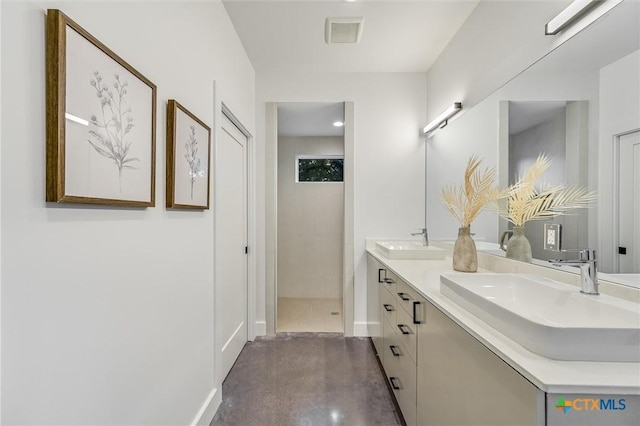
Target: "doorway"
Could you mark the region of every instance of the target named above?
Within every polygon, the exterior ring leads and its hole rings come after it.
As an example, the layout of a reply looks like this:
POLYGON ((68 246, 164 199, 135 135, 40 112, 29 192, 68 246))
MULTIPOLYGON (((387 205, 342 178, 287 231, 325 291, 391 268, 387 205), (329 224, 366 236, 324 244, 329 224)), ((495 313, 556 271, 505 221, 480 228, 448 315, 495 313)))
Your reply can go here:
MULTIPOLYGON (((314 291, 328 291, 330 287, 320 276, 340 275, 337 291, 342 293, 342 310, 318 305, 317 310, 339 322, 345 336, 353 336, 353 287, 354 265, 353 240, 353 156, 354 134, 353 124, 354 108, 353 102, 333 102, 328 105, 341 106, 344 119, 343 142, 343 156, 342 208, 338 218, 332 218, 342 224, 341 244, 332 253, 333 259, 341 258, 342 271, 336 271, 336 267, 328 266, 323 272, 322 267, 299 268, 297 274, 304 277, 304 272, 311 272, 315 283, 314 291)), ((278 213, 283 206, 279 192, 278 179, 280 165, 278 137, 278 115, 287 112, 278 107, 294 104, 269 102, 266 109, 267 189, 266 267, 267 271, 266 318, 267 334, 273 335, 278 331, 284 331, 282 324, 278 328, 278 312, 283 305, 279 306, 278 300, 284 288, 286 297, 288 289, 279 285, 278 280, 285 276, 280 269, 286 266, 281 257, 289 258, 289 264, 300 260, 281 251, 288 250, 282 243, 282 238, 287 238, 278 228, 290 226, 291 222, 278 213)), ((306 182, 300 184, 300 168, 321 164, 330 168, 335 166, 336 154, 329 154, 325 151, 326 158, 310 158, 322 152, 316 151, 308 155, 298 154, 281 166, 289 169, 289 182, 294 182, 297 176, 297 188, 303 188, 301 192, 318 190, 323 184, 306 182)), ((323 238, 330 239, 328 235, 323 232, 322 221, 328 222, 328 217, 315 215, 315 221, 307 222, 305 227, 299 229, 298 238, 301 242, 300 251, 308 258, 314 258, 314 250, 319 253, 321 244, 315 244, 323 238), (313 230, 314 237, 310 236, 313 230)), ((297 311, 305 318, 314 309, 307 305, 297 311)), ((292 203, 293 208, 303 209, 302 204, 292 203)), ((298 106, 311 106, 312 103, 300 102, 298 106)), ((336 299, 340 305, 340 299, 332 296, 321 298, 336 299)), ((294 122, 300 125, 304 120, 298 119, 294 122)), ((322 114, 316 114, 312 116, 318 118, 322 114)), ((307 194, 307 198, 313 198, 313 195, 307 194)), ((339 185, 335 182, 331 185, 339 185)))
POLYGON ((344 155, 344 107, 342 103, 279 103, 278 108, 278 182, 277 193, 278 221, 277 244, 277 332, 343 332, 342 290, 344 223, 344 196, 343 177, 344 155))
POLYGON ((640 130, 631 132, 616 136, 617 142, 617 171, 616 175, 617 181, 617 189, 615 193, 617 200, 617 243, 615 248, 616 264, 616 272, 623 274, 640 273, 640 130))
POLYGON ((215 220, 216 244, 215 248, 216 318, 217 351, 220 356, 220 365, 219 376, 220 380, 225 378, 248 339, 248 180, 248 161, 249 135, 223 104, 220 136, 216 146, 216 167, 215 176, 217 181, 214 207, 216 211, 215 220))

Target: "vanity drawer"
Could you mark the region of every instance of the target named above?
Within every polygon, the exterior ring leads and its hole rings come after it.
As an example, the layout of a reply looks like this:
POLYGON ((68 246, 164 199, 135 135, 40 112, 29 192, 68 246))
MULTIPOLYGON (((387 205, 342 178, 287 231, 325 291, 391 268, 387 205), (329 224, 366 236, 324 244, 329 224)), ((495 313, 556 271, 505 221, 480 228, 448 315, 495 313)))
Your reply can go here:
POLYGON ((420 300, 418 293, 405 282, 401 280, 396 283, 396 296, 398 301, 398 305, 403 307, 409 315, 413 315, 413 303, 420 300))
POLYGON ((385 351, 384 355, 386 360, 389 361, 397 359, 398 361, 414 363, 414 360, 410 357, 406 348, 400 343, 397 329, 395 323, 390 323, 389 321, 385 321, 383 326, 385 335, 383 351, 385 351))
POLYGON ((404 356, 394 356, 388 346, 385 355, 386 364, 385 371, 389 383, 393 390, 396 399, 408 426, 415 426, 417 422, 417 402, 416 365, 412 360, 404 356))
POLYGON ((417 351, 417 326, 413 322, 412 317, 403 309, 398 309, 396 313, 396 325, 395 330, 401 345, 406 349, 409 356, 413 361, 415 363, 417 351))
POLYGON ((387 319, 390 323, 394 324, 396 321, 397 302, 393 295, 386 291, 380 291, 380 301, 382 312, 382 317, 387 319))
POLYGON ((394 273, 387 269, 380 269, 378 272, 380 286, 384 287, 386 290, 395 296, 397 292, 397 282, 399 281, 398 277, 394 273))
MULTIPOLYGON (((394 322, 391 322, 386 319, 383 322, 383 345, 382 350, 384 353, 384 357, 388 359, 392 355, 390 351, 390 346, 398 346, 399 342, 394 329, 394 322)), ((383 363, 383 367, 387 370, 386 363, 383 363)))
MULTIPOLYGON (((395 322, 391 322, 386 318, 382 320, 382 331, 383 335, 381 352, 379 352, 379 356, 384 369, 388 376, 390 373, 390 369, 394 364, 389 364, 394 356, 393 353, 401 353, 396 348, 400 346, 400 345, 396 331, 394 330, 395 322), (394 346, 394 350, 390 348, 394 346)), ((402 353, 405 353, 404 349, 402 353)))

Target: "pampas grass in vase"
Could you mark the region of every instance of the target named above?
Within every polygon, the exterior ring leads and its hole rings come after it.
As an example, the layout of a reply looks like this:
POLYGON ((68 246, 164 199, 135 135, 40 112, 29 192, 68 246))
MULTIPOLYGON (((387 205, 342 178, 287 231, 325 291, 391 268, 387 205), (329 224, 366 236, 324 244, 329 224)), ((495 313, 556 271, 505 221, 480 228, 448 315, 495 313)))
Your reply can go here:
POLYGON ((585 188, 577 186, 543 185, 539 190, 537 186, 538 181, 550 166, 551 160, 544 154, 540 154, 533 164, 518 181, 509 187, 507 196, 498 202, 498 214, 514 225, 513 230, 505 231, 501 238, 501 248, 507 233, 514 234, 509 240, 506 250, 506 257, 529 262, 532 260, 531 247, 523 232, 526 222, 533 220, 544 220, 558 215, 562 215, 573 209, 584 208, 596 199, 595 193, 587 191, 585 188))
POLYGON ((453 186, 447 186, 442 189, 441 200, 446 209, 459 221, 460 225, 457 239, 454 246, 453 259, 453 269, 462 272, 477 272, 477 253, 475 244, 470 234, 470 225, 486 206, 497 199, 505 196, 505 192, 498 189, 495 183, 496 177, 495 168, 479 169, 481 161, 476 154, 469 159, 466 167, 464 177, 464 186, 460 188, 453 186))

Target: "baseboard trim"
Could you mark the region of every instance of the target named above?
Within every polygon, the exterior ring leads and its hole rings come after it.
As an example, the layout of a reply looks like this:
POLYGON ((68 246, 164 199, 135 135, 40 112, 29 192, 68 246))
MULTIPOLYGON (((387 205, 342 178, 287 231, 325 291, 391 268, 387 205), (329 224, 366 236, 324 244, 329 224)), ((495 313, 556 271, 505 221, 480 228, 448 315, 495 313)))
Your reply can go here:
POLYGON ((266 336, 267 332, 266 331, 266 321, 255 321, 254 326, 255 337, 256 336, 266 336))
POLYGON ((242 328, 245 324, 243 321, 234 331, 231 336, 228 340, 223 346, 221 352, 224 352, 230 344, 232 344, 236 335, 240 332, 242 328))
POLYGON ((218 388, 214 388, 210 394, 207 398, 199 411, 192 422, 190 426, 209 426, 214 417, 216 412, 222 401, 222 397, 221 392, 218 391, 218 388))
POLYGON ((355 337, 367 337, 369 336, 368 327, 368 323, 366 322, 354 322, 353 332, 355 337))

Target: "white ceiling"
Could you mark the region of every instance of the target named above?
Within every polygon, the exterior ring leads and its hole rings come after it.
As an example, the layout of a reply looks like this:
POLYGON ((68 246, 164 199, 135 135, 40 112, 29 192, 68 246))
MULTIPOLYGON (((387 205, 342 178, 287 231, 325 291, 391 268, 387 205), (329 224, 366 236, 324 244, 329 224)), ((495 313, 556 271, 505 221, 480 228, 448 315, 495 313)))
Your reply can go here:
POLYGON ((332 126, 335 121, 344 121, 344 103, 338 103, 296 102, 287 102, 283 103, 278 103, 278 136, 295 137, 330 136, 343 136, 345 128, 332 126))
POLYGON ((256 71, 368 72, 426 72, 480 0, 359 0, 352 2, 341 0, 297 0, 293 1, 271 0, 254 1, 240 0, 222 0, 247 53, 256 71), (325 18, 330 17, 354 17, 364 17, 363 35, 359 44, 326 44, 324 38, 325 18))

